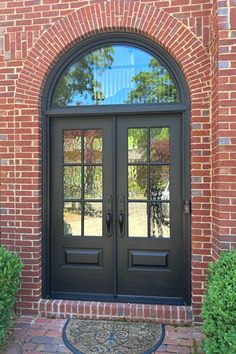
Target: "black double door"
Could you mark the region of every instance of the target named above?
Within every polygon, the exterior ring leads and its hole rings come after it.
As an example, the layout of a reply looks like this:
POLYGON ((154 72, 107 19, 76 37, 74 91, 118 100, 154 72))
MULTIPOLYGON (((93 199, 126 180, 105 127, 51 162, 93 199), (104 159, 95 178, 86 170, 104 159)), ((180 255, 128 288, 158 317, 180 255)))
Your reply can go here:
POLYGON ((183 297, 183 241, 182 156, 181 117, 176 114, 91 117, 67 118, 50 118, 51 148, 51 174, 50 179, 51 201, 50 213, 51 229, 51 294, 55 297, 145 302, 172 301, 180 302, 183 297))

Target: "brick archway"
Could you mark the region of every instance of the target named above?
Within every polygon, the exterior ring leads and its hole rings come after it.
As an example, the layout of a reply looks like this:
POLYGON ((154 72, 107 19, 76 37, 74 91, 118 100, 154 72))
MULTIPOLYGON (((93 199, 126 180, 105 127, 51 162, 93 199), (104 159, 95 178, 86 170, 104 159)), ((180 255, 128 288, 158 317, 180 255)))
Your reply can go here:
POLYGON ((148 4, 138 3, 134 1, 118 0, 115 4, 111 2, 101 2, 86 6, 78 10, 73 12, 59 20, 43 33, 31 51, 26 61, 19 77, 16 92, 16 99, 18 104, 27 102, 30 105, 34 105, 35 99, 38 101, 47 76, 50 70, 61 56, 78 41, 94 34, 114 30, 121 30, 139 33, 155 41, 169 52, 181 66, 188 84, 190 92, 192 104, 197 103, 201 104, 208 101, 210 62, 208 54, 202 44, 189 29, 184 26, 181 22, 163 10, 148 4), (28 98, 31 97, 32 103, 28 98))
MULTIPOLYGON (((192 282, 194 314, 198 316, 203 294, 203 273, 200 262, 200 249, 204 248, 204 242, 209 242, 209 226, 204 226, 204 217, 210 217, 204 209, 203 205, 210 202, 209 188, 210 180, 210 159, 209 155, 210 143, 208 137, 210 133, 209 101, 210 95, 210 60, 206 50, 193 33, 178 20, 163 10, 150 5, 133 1, 119 0, 115 2, 104 1, 85 6, 60 19, 45 31, 34 46, 25 62, 17 83, 15 98, 15 104, 16 114, 30 114, 33 121, 39 128, 38 133, 33 137, 40 153, 41 96, 49 73, 59 58, 70 48, 81 40, 97 33, 119 30, 138 33, 151 39, 167 50, 182 68, 189 88, 191 100, 191 148, 192 188, 193 192, 192 205, 193 214, 192 221, 192 264, 193 274, 202 275, 201 279, 192 282), (199 154, 200 148, 203 155, 199 154), (209 178, 207 183, 205 177, 209 178)), ((37 312, 38 301, 41 295, 41 261, 40 257, 41 251, 41 232, 37 230, 38 234, 33 253, 37 254, 37 262, 32 269, 32 275, 38 279, 33 283, 35 301, 31 310, 26 305, 25 309, 21 306, 22 313, 28 313, 37 312)), ((40 231, 41 223, 41 202, 40 197, 36 197, 40 218, 35 223, 35 228, 40 231)), ((39 181, 34 187, 35 195, 41 195, 40 174, 39 181)), ((34 162, 36 171, 40 170, 40 156, 34 162)), ((23 292, 20 296, 20 303, 26 302, 23 292)), ((19 127, 16 132, 16 138, 21 132, 19 127)))

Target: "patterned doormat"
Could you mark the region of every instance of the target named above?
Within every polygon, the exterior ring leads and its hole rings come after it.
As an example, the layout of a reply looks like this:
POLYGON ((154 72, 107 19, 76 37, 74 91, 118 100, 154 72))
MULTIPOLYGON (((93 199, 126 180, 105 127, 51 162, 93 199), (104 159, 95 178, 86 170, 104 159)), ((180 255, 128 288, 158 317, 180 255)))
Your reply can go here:
POLYGON ((148 323, 128 322, 118 321, 96 320, 91 320, 69 319, 66 323, 63 330, 63 339, 65 344, 73 353, 80 354, 151 354, 161 345, 165 334, 164 325, 156 323, 148 323))

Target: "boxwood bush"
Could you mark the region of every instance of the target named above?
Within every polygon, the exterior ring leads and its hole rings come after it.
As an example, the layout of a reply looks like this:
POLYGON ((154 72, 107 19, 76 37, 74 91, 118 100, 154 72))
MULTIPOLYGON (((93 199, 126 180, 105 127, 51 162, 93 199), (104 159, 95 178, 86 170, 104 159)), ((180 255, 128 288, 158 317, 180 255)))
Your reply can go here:
POLYGON ((16 293, 19 287, 20 281, 20 273, 22 269, 22 264, 20 260, 16 254, 7 250, 4 246, 0 246, 0 344, 4 343, 4 339, 6 331, 12 324, 14 306, 16 297, 16 293))
POLYGON ((204 349, 207 354, 236 354, 236 249, 222 253, 218 260, 209 265, 209 275, 207 287, 207 293, 206 293, 202 309, 202 314, 203 324, 202 329, 206 336, 206 340, 204 342, 204 349))

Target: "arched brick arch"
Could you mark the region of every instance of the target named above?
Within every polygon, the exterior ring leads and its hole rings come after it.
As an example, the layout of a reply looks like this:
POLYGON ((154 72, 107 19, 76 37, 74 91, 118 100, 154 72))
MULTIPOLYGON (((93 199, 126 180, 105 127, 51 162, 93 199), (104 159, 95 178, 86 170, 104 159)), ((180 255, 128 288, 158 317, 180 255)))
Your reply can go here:
POLYGON ((59 20, 44 32, 31 51, 26 61, 19 77, 16 92, 16 97, 17 103, 27 103, 30 105, 38 105, 40 95, 45 81, 49 72, 59 57, 80 40, 91 35, 111 30, 121 30, 139 33, 152 39, 157 42, 171 54, 181 66, 185 75, 190 91, 192 103, 206 101, 209 97, 205 94, 208 89, 209 79, 209 58, 207 53, 201 42, 197 39, 191 31, 183 25, 180 21, 161 9, 148 4, 141 3, 134 1, 118 0, 113 2, 107 1, 98 2, 84 7, 69 14, 59 20))
MULTIPOLYGON (((191 100, 191 139, 192 197, 192 266, 194 277, 192 283, 193 294, 192 301, 195 315, 199 315, 203 290, 203 277, 205 273, 201 262, 203 254, 210 259, 210 211, 209 207, 210 203, 210 118, 209 114, 210 78, 210 60, 207 52, 200 41, 182 22, 161 9, 150 5, 131 0, 118 0, 114 1, 100 1, 73 11, 50 26, 36 42, 24 63, 23 67, 18 79, 15 94, 15 102, 16 114, 28 114, 36 127, 40 127, 41 117, 41 96, 49 73, 57 61, 65 52, 82 39, 98 33, 118 30, 138 33, 151 39, 166 49, 179 64, 183 71, 189 88, 191 100), (204 246, 205 241, 209 246, 204 246)), ((30 311, 27 307, 22 313, 37 313, 37 305, 41 295, 41 232, 37 231, 34 248, 31 253, 37 255, 37 271, 32 267, 32 273, 38 280, 34 282, 32 291, 35 297, 35 303, 30 311)), ((34 224, 36 230, 41 230, 41 182, 39 173, 38 184, 34 185, 36 197, 33 206, 38 208, 38 221, 34 224)), ((32 162, 36 171, 40 171, 41 167, 40 154, 40 128, 33 139, 38 152, 35 159, 32 154, 32 162)), ((16 132, 16 138, 20 140, 21 132, 19 128, 16 132)), ((20 298, 21 302, 27 301, 22 292, 20 298)))

